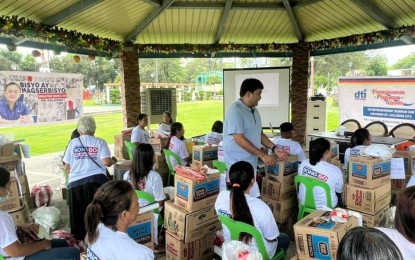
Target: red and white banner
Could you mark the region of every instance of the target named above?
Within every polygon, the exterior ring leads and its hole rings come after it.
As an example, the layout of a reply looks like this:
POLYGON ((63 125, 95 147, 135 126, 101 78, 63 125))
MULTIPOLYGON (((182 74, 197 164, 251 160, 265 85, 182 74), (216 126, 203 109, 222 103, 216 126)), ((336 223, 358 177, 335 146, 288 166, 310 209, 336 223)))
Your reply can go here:
POLYGON ((340 118, 340 122, 350 119, 354 119, 360 122, 362 127, 373 121, 383 121, 390 130, 395 126, 402 123, 415 123, 415 77, 411 77, 371 77, 349 78, 343 77, 339 78, 338 93, 340 118))
POLYGON ((82 99, 83 83, 83 75, 77 74, 51 73, 8 71, 0 71, 0 126, 15 124, 34 124, 69 120, 78 118, 83 115, 82 99))

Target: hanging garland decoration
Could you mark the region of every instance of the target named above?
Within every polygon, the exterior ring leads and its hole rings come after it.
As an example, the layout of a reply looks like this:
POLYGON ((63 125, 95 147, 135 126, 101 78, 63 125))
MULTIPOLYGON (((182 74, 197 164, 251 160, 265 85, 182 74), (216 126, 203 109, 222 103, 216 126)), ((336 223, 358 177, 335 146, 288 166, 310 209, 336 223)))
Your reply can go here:
POLYGON ((24 38, 37 39, 57 45, 63 45, 74 50, 93 50, 98 52, 102 52, 110 54, 119 53, 122 46, 121 42, 106 38, 101 38, 91 34, 85 34, 72 30, 63 29, 55 26, 53 27, 43 24, 34 22, 34 21, 24 18, 20 18, 16 16, 0 16, 0 34, 11 35, 17 38, 24 38))

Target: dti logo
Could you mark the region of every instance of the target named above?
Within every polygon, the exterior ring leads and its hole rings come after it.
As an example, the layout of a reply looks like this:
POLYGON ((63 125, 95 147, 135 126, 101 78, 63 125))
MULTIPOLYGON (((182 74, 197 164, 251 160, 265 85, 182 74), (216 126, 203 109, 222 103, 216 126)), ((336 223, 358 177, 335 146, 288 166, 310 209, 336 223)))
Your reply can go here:
POLYGON ((355 93, 354 98, 355 96, 355 100, 366 100, 367 93, 367 89, 363 89, 365 90, 360 90, 356 92, 355 93))

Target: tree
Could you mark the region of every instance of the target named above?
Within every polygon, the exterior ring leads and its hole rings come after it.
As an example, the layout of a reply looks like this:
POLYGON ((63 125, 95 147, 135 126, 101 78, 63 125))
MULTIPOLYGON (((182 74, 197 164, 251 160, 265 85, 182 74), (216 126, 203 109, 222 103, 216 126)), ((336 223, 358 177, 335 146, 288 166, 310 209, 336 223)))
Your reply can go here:
POLYGON ((31 55, 25 55, 19 66, 19 70, 24 71, 31 71, 35 72, 39 71, 40 66, 41 66, 40 64, 36 62, 35 58, 31 55))
POLYGON ((411 69, 414 65, 415 67, 415 52, 397 61, 391 68, 394 69, 411 69))
POLYGON ((388 70, 387 67, 387 59, 385 56, 381 55, 376 55, 370 59, 368 64, 365 69, 367 75, 370 76, 383 76, 387 75, 388 70))

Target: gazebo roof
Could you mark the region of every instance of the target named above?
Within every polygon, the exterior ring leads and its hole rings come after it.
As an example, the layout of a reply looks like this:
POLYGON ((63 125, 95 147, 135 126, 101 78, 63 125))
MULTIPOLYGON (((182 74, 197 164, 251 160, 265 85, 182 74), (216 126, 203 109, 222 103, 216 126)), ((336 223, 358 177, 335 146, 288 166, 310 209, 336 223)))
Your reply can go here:
MULTIPOLYGON (((227 48, 232 52, 244 52, 285 53, 290 52, 290 43, 307 42, 316 53, 330 49, 340 49, 351 46, 373 44, 386 44, 397 45, 414 43, 415 27, 415 2, 411 0, 199 0, 69 0, 62 1, 50 0, 2 0, 0 7, 0 13, 6 20, 14 16, 39 24, 77 32, 87 35, 91 34, 118 43, 134 42, 140 45, 140 53, 155 53, 172 54, 180 52, 189 52, 197 53, 201 50, 212 55, 227 48)), ((17 45, 36 47, 46 46, 52 42, 48 37, 38 37, 39 32, 23 34, 11 33, 4 28, 5 24, 0 22, 1 44, 11 42, 17 45)), ((112 51, 80 46, 84 49, 96 50, 108 53, 112 51)), ((71 50, 76 52, 77 46, 69 46, 71 50)))

